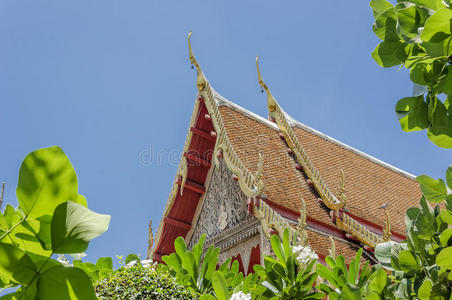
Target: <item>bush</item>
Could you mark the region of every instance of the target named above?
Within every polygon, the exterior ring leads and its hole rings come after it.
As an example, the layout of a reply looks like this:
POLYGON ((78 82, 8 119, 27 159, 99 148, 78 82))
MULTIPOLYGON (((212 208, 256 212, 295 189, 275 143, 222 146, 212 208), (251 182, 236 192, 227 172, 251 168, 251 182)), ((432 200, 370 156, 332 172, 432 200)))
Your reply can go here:
POLYGON ((138 262, 133 265, 129 264, 118 269, 98 279, 95 283, 95 287, 96 295, 101 299, 190 299, 194 299, 200 296, 192 289, 180 283, 163 268, 153 265, 145 267, 138 262))

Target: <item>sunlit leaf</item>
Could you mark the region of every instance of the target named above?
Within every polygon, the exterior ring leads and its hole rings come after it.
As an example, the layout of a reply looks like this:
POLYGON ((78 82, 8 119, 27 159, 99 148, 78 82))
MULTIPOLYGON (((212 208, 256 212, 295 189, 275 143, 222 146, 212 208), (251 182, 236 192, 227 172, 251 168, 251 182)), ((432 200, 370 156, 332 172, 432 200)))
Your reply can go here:
POLYGON ((60 204, 56 209, 52 221, 51 231, 52 235, 52 248, 55 253, 79 253, 83 252, 87 249, 89 241, 103 233, 108 229, 110 219, 110 215, 104 215, 95 213, 79 204, 70 201, 60 204))

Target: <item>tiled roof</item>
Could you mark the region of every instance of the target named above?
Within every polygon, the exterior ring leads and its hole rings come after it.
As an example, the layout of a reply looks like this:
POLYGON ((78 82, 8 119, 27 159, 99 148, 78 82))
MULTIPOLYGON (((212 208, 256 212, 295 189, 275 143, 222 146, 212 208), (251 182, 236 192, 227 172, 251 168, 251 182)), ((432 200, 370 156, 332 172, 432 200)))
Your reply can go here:
MULTIPOLYGON (((333 192, 337 192, 340 179, 340 168, 345 172, 346 184, 347 205, 351 213, 359 217, 380 225, 384 225, 384 216, 383 211, 378 209, 383 203, 392 202, 387 209, 391 217, 392 230, 405 235, 404 215, 407 208, 417 205, 421 192, 417 183, 412 176, 321 134, 301 124, 295 123, 295 131, 300 142, 303 146, 315 167, 319 170, 324 180, 333 192)), ((280 137, 277 127, 269 121, 255 115, 221 98, 224 104, 219 108, 227 133, 235 151, 250 172, 256 172, 259 151, 262 151, 264 158, 263 178, 264 182, 264 194, 269 201, 285 207, 293 211, 299 211, 301 206, 300 199, 304 199, 307 205, 307 213, 310 217, 322 222, 333 225, 329 217, 328 210, 317 202, 317 195, 314 189, 308 186, 304 173, 297 170, 293 158, 288 153, 288 147, 280 137)))

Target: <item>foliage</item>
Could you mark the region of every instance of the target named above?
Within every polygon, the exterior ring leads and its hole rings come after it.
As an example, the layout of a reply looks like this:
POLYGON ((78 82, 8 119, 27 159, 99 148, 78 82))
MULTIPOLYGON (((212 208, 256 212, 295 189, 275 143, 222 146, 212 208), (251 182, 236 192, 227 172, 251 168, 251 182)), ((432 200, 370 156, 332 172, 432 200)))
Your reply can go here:
POLYGON ((375 20, 372 31, 383 41, 373 50, 372 57, 381 67, 391 67, 397 65, 405 66, 410 71, 410 78, 414 85, 412 96, 401 98, 396 105, 396 111, 402 129, 407 132, 427 129, 427 135, 434 144, 446 148, 452 148, 452 81, 452 35, 451 31, 452 17, 452 11, 449 0, 414 0, 402 1, 398 0, 395 6, 385 0, 371 0, 370 5, 372 7, 375 20), (441 96, 447 99, 441 101, 441 96))
POLYGON ((289 231, 285 229, 282 243, 277 235, 273 235, 271 239, 271 246, 276 256, 276 260, 270 256, 264 257, 264 266, 256 265, 254 267, 255 272, 260 276, 261 283, 266 289, 262 296, 271 297, 277 297, 283 299, 322 299, 324 293, 314 292, 313 287, 318 275, 313 269, 316 259, 297 259, 299 253, 294 250, 289 241, 289 231))
POLYGON ((363 267, 360 262, 362 253, 362 247, 357 252, 355 257, 350 263, 348 269, 343 255, 339 255, 336 259, 330 256, 326 257, 325 260, 329 268, 323 265, 317 265, 317 271, 320 276, 329 282, 329 284, 321 283, 319 288, 327 294, 330 299, 368 299, 381 299, 388 281, 386 272, 380 268, 371 269, 367 260, 363 267))
MULTIPOLYGON (((393 271, 395 286, 396 298, 443 299, 451 298, 452 274, 452 194, 448 193, 445 182, 441 180, 435 180, 425 175, 417 177, 424 195, 420 201, 420 207, 412 207, 407 210, 405 219, 407 230, 407 240, 401 243, 389 242, 377 246, 375 254, 385 268, 393 271), (430 206, 429 202, 437 204, 434 209, 430 206), (439 204, 445 205, 446 209, 442 209, 439 204)), ((446 180, 448 187, 452 189, 452 166, 447 169, 446 180)))
POLYGON ((162 265, 158 267, 153 264, 148 264, 144 261, 140 263, 140 261, 130 261, 125 265, 112 272, 101 273, 96 281, 95 286, 96 295, 101 299, 160 299, 164 300, 169 299, 194 299, 199 296, 192 288, 177 281, 175 277, 171 275, 167 268, 162 265))
POLYGON ((179 279, 179 281, 189 285, 197 292, 201 294, 210 294, 214 292, 214 284, 216 284, 215 293, 229 296, 229 291, 243 282, 243 274, 239 272, 239 265, 236 260, 231 264, 231 259, 227 259, 216 271, 220 249, 211 245, 202 259, 203 249, 205 234, 203 234, 197 244, 193 246, 192 252, 188 250, 183 237, 178 237, 174 243, 176 252, 162 258, 167 265, 170 272, 179 279), (227 293, 223 290, 226 289, 227 293))
POLYGON ((87 248, 89 241, 106 231, 109 224, 110 216, 95 213, 88 209, 86 199, 78 193, 78 183, 76 174, 69 160, 60 147, 55 146, 37 150, 27 155, 20 168, 17 189, 17 196, 20 207, 15 208, 8 204, 0 217, 0 288, 19 287, 15 292, 2 297, 2 299, 96 299, 90 279, 82 269, 71 266, 67 267, 51 257, 55 254, 84 252, 87 248))

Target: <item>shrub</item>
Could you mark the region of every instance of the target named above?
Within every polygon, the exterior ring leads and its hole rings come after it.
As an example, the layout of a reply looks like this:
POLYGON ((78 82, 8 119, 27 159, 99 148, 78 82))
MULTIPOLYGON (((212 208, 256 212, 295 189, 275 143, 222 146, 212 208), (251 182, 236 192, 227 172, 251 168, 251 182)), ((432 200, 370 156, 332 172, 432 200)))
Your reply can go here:
POLYGON ((155 265, 151 265, 146 267, 140 263, 130 264, 131 263, 101 277, 95 283, 95 287, 96 295, 101 299, 179 299, 194 299, 200 296, 192 289, 179 282, 164 268, 155 265))

